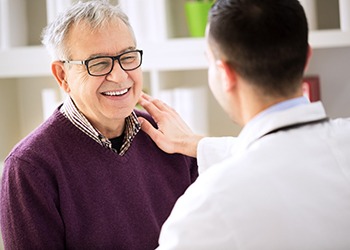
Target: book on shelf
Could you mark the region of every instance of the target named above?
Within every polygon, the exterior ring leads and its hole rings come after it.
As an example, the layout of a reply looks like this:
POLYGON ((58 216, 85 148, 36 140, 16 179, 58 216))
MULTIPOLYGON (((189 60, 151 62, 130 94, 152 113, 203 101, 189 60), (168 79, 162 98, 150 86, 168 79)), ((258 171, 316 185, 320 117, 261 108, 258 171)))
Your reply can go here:
POLYGON ((41 92, 42 105, 43 111, 43 119, 45 120, 51 116, 54 111, 64 100, 67 96, 67 95, 62 89, 48 88, 44 88, 41 92))
POLYGON ((48 23, 52 22, 56 18, 59 13, 63 11, 67 8, 72 4, 72 0, 46 0, 47 21, 48 23))
POLYGON ((302 85, 303 89, 303 93, 310 101, 311 102, 315 102, 321 100, 320 80, 319 76, 315 75, 309 76, 304 76, 302 85))
POLYGON ((299 0, 299 1, 303 8, 308 21, 308 25, 310 30, 317 30, 318 23, 317 10, 317 5, 316 0, 299 0))
POLYGON ((348 0, 339 0, 339 6, 340 24, 340 29, 343 31, 349 31, 350 29, 350 1, 348 0))
POLYGON ((0 49, 8 49, 12 47, 23 46, 27 44, 28 37, 27 36, 27 9, 26 7, 27 1, 23 0, 0 0, 0 49))
POLYGON ((176 110, 177 112, 187 124, 195 133, 202 134, 207 134, 208 130, 207 125, 207 89, 203 86, 198 87, 182 87, 171 89, 166 89, 160 90, 159 94, 159 98, 167 104, 176 110))
POLYGON ((124 12, 127 14, 130 23, 133 28, 136 38, 136 40, 140 41, 141 43, 145 41, 162 41, 166 39, 168 35, 167 28, 167 13, 166 15, 167 1, 165 0, 153 0, 151 5, 148 1, 140 0, 119 0, 119 4, 124 12))

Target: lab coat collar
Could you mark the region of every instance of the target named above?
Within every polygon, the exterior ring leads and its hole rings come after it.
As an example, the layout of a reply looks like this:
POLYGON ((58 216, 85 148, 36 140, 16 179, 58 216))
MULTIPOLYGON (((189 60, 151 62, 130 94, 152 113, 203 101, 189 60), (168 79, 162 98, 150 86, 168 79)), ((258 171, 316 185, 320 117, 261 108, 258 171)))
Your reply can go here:
POLYGON ((242 130, 238 137, 239 141, 239 148, 243 150, 247 149, 252 143, 270 132, 277 129, 294 124, 311 122, 322 119, 326 118, 326 114, 323 106, 321 102, 316 102, 307 104, 300 105, 284 110, 271 113, 259 118, 258 120, 249 122, 246 125, 242 130))

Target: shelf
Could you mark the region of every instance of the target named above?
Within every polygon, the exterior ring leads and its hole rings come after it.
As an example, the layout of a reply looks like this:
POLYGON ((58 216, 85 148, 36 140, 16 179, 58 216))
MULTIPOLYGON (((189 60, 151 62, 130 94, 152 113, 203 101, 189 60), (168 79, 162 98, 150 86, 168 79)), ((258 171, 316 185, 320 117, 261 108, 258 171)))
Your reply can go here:
MULTIPOLYGON (((144 49, 144 58, 142 67, 144 71, 190 70, 195 69, 203 69, 207 67, 207 61, 205 57, 204 50, 205 43, 203 39, 175 39, 165 42, 156 42, 140 44, 139 48, 144 49)), ((39 76, 46 76, 51 75, 50 64, 50 57, 43 46, 30 46, 26 47, 21 47, 13 48, 8 50, 0 51, 0 58, 3 58, 0 62, 0 78, 22 77, 39 76)))
POLYGON ((146 71, 153 71, 151 70, 160 71, 183 70, 189 70, 204 69, 208 67, 207 60, 205 54, 205 42, 203 38, 179 38, 177 39, 171 39, 165 42, 156 42, 140 44, 140 48, 144 50, 144 60, 143 69, 146 71))
POLYGON ((334 29, 330 30, 325 30, 313 31, 309 33, 309 42, 311 46, 313 49, 330 48, 345 47, 349 47, 350 45, 350 31, 342 31, 338 29, 334 29))
MULTIPOLYGON (((144 58, 142 67, 145 72, 152 71, 165 71, 188 70, 206 69, 208 65, 205 53, 205 42, 204 38, 178 38, 159 42, 141 42, 138 47, 144 50, 144 58)), ((0 58, 3 58, 0 62, 0 78, 40 76, 46 76, 51 75, 50 64, 50 59, 48 54, 43 46, 28 46, 26 47, 18 47, 7 50, 0 51, 0 58)), ((313 49, 348 47, 350 46, 350 31, 342 31, 338 29, 330 30, 312 31, 309 35, 309 42, 313 49)))
POLYGON ((50 65, 50 58, 46 50, 43 46, 30 46, 26 47, 18 47, 0 51, 0 78, 15 78, 37 76, 47 76, 51 74, 50 65))

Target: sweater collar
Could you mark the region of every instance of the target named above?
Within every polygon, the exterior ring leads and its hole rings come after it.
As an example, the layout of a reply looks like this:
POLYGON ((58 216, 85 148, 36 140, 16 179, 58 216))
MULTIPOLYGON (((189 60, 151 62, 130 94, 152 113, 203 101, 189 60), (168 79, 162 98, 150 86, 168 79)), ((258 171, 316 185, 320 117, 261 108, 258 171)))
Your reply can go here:
MULTIPOLYGON (((112 148, 112 144, 110 140, 103 135, 102 135, 100 131, 91 124, 85 116, 85 115, 80 112, 74 103, 74 101, 68 96, 60 109, 61 113, 66 117, 79 129, 91 138, 97 142, 101 145, 112 150, 116 152, 116 150, 112 148)), ((141 126, 138 121, 137 117, 134 111, 125 119, 126 124, 124 140, 120 150, 119 155, 124 155, 130 147, 132 141, 141 128, 141 126)))

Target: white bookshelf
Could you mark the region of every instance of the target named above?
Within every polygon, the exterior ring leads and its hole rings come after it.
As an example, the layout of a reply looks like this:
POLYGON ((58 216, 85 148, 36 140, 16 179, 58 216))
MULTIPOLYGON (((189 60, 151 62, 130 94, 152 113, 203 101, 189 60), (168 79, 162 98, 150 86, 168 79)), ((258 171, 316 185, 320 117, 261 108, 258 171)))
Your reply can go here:
MULTIPOLYGON (((58 89, 50 71, 50 59, 45 49, 40 44, 40 33, 43 27, 74 0, 0 0, 0 113, 3 117, 0 126, 1 143, 0 148, 0 162, 17 141, 25 136, 43 120, 44 109, 42 102, 42 91, 50 88, 57 92, 57 99, 61 98, 58 89)), ((140 0, 119 0, 120 4, 125 6, 135 30, 138 41, 138 47, 144 50, 144 62, 142 66, 144 71, 145 87, 151 94, 159 97, 163 90, 167 91, 177 88, 187 88, 203 86, 207 89, 206 99, 208 103, 207 107, 200 110, 202 119, 205 119, 207 134, 216 136, 228 134, 237 134, 240 130, 231 123, 211 95, 207 86, 207 60, 204 53, 205 42, 203 38, 189 38, 185 20, 184 7, 185 0, 151 0, 152 4, 148 1, 140 0)), ((311 5, 314 22, 310 35, 310 42, 315 54, 323 54, 323 51, 329 51, 328 56, 336 53, 340 50, 350 54, 350 32, 345 23, 347 19, 345 15, 350 13, 348 0, 312 0, 311 5), (332 23, 335 18, 338 24, 323 29, 321 21, 328 18, 332 23), (318 6, 330 5, 326 15, 319 15, 318 6)), ((327 75, 327 71, 317 72, 318 67, 323 69, 322 65, 314 67, 321 62, 314 62, 307 73, 321 73, 321 84, 323 89, 330 89, 326 85, 334 83, 323 80, 332 78, 333 71, 327 75)), ((342 72, 337 77, 336 81, 341 81, 342 86, 348 91, 347 72, 342 72)), ((321 92, 327 101, 332 99, 332 92, 321 92)), ((346 113, 347 107, 337 107, 346 113)), ((323 58, 326 65, 328 58, 323 58)), ((111 1, 115 4, 118 0, 111 1)), ((336 67, 334 64, 328 67, 336 67)))
POLYGON ((318 49, 337 48, 348 47, 350 44, 350 31, 343 31, 339 29, 334 29, 330 30, 318 30, 310 32, 309 36, 309 40, 312 48, 314 49, 318 49))

